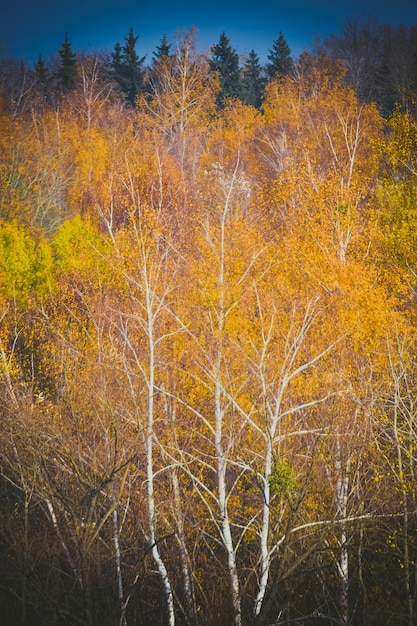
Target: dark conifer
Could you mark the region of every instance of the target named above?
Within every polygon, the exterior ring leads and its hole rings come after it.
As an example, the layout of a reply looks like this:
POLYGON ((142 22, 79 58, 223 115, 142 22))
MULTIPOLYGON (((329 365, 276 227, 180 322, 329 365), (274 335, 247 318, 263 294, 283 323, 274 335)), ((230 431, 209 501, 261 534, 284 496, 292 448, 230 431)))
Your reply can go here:
POLYGON ((210 71, 219 73, 221 90, 218 99, 218 104, 221 105, 225 98, 232 97, 241 97, 241 91, 240 73, 239 62, 239 57, 236 51, 231 47, 229 39, 224 32, 220 36, 219 41, 212 49, 212 58, 210 62, 210 71))
POLYGON ((167 38, 166 34, 164 34, 159 45, 153 54, 153 63, 158 64, 162 60, 167 59, 171 57, 171 51, 172 45, 167 38))
POLYGON ((275 40, 268 56, 270 62, 266 68, 267 75, 271 79, 277 76, 283 76, 288 75, 292 66, 291 51, 281 31, 277 40, 275 40))
POLYGON ((150 92, 154 91, 159 92, 164 81, 163 77, 168 69, 168 71, 174 67, 175 63, 174 56, 171 52, 172 45, 164 34, 159 45, 154 52, 152 62, 151 68, 149 68, 148 76, 149 80, 148 87, 150 92))
POLYGON ((39 54, 38 60, 34 65, 33 73, 34 87, 36 94, 42 99, 46 99, 48 92, 48 83, 50 82, 50 78, 48 70, 44 60, 41 54, 39 54))
POLYGON ((37 84, 43 85, 47 82, 48 78, 48 71, 44 60, 41 54, 38 54, 38 61, 34 65, 34 73, 35 79, 37 84))
POLYGON ((144 75, 143 64, 146 56, 140 58, 136 52, 136 44, 139 37, 134 35, 133 28, 131 28, 128 35, 125 39, 125 45, 121 47, 120 43, 116 43, 114 51, 112 55, 112 65, 114 78, 119 84, 131 105, 134 106, 137 96, 143 91, 144 83, 144 75))
POLYGON ((68 38, 68 33, 65 33, 65 35, 63 43, 59 53, 61 60, 57 75, 61 87, 65 92, 75 87, 77 72, 77 66, 76 55, 72 48, 68 38))
POLYGON ((242 71, 241 83, 242 87, 241 92, 241 96, 243 101, 257 108, 260 109, 265 82, 262 76, 262 72, 258 56, 254 50, 252 50, 249 55, 246 61, 242 71))
POLYGON ((114 51, 112 54, 112 59, 111 64, 114 76, 116 78, 121 75, 122 69, 122 49, 121 45, 118 41, 114 46, 114 51))

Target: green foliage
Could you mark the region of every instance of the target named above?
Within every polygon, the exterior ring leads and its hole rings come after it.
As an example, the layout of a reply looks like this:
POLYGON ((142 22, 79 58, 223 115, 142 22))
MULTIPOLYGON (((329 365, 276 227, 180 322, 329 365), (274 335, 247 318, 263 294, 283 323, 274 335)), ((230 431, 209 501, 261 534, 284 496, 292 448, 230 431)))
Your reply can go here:
POLYGON ((49 291, 53 262, 51 247, 43 238, 37 243, 23 226, 19 225, 15 222, 0 223, 0 290, 7 299, 13 299, 22 304, 26 302, 28 295, 32 291, 39 296, 49 291))
POLYGON ((60 226, 55 235, 52 242, 52 246, 57 258, 57 266, 66 273, 76 272, 82 275, 91 273, 94 270, 103 270, 105 263, 104 259, 110 248, 106 239, 99 233, 97 229, 91 221, 83 219, 78 213, 74 218, 67 220, 60 226))
POLYGON ((285 460, 276 460, 272 469, 271 473, 268 477, 268 481, 270 488, 272 494, 283 497, 287 497, 296 492, 299 486, 298 478, 296 473, 292 466, 285 460))
POLYGON ((381 217, 385 233, 384 251, 409 273, 414 285, 417 266, 417 218, 415 210, 417 199, 417 123, 409 113, 403 113, 397 109, 388 121, 386 139, 379 144, 377 151, 384 165, 383 176, 378 193, 380 202, 383 210, 381 217))
POLYGON ((43 236, 39 241, 36 248, 36 259, 33 267, 34 279, 33 285, 35 289, 35 293, 39 295, 47 294, 50 290, 52 283, 52 275, 54 267, 54 262, 52 249, 50 244, 43 236))

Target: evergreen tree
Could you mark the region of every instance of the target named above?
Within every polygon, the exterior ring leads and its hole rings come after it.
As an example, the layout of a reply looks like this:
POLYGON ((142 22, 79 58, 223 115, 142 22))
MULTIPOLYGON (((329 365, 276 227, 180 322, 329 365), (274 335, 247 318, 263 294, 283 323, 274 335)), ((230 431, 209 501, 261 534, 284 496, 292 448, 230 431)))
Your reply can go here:
POLYGON ((122 47, 120 43, 116 42, 114 50, 112 54, 112 58, 111 65, 114 77, 117 79, 121 75, 122 71, 123 62, 122 57, 122 47))
POLYGON ((165 33, 162 38, 159 46, 157 46, 156 50, 153 54, 153 64, 159 64, 159 62, 168 59, 172 56, 171 51, 172 44, 168 40, 165 33))
POLYGON ((47 67, 43 58, 39 53, 38 60, 34 65, 33 76, 34 82, 34 86, 35 90, 39 97, 45 99, 47 95, 48 88, 48 84, 50 79, 47 67))
POLYGON ((77 72, 77 66, 76 55, 72 48, 68 38, 68 33, 65 33, 64 41, 60 50, 59 53, 61 59, 60 66, 57 73, 57 77, 60 83, 61 88, 65 91, 72 89, 75 87, 77 72))
POLYGON ((143 64, 146 56, 140 58, 136 52, 136 44, 139 37, 134 35, 133 28, 131 28, 128 35, 125 39, 126 45, 122 46, 117 41, 112 57, 112 64, 114 78, 119 84, 123 92, 125 93, 130 104, 135 105, 136 97, 143 91, 144 83, 144 75, 143 64))
POLYGON ((267 75, 271 79, 277 76, 284 76, 289 74, 292 65, 291 52, 287 42, 281 31, 277 40, 275 40, 268 56, 270 62, 266 68, 267 75))
POLYGON ((236 51, 231 47, 229 39, 224 32, 220 35, 219 42, 212 49, 212 57, 210 63, 210 72, 218 72, 220 79, 220 83, 221 89, 218 98, 218 103, 220 107, 225 98, 230 97, 241 97, 241 87, 239 61, 239 57, 236 51))
POLYGON ((161 77, 166 69, 174 66, 174 58, 171 49, 172 45, 168 40, 165 34, 164 34, 159 46, 158 45, 153 55, 152 65, 149 71, 149 89, 151 92, 160 90, 161 84, 161 77))
POLYGON ((44 60, 41 54, 38 55, 38 61, 34 65, 34 76, 37 84, 41 84, 42 85, 46 83, 48 79, 48 71, 44 60))
POLYGON ((242 87, 241 92, 241 96, 243 101, 257 108, 260 108, 261 104, 265 81, 262 77, 262 72, 258 56, 254 50, 252 50, 249 55, 243 68, 241 82, 242 87))

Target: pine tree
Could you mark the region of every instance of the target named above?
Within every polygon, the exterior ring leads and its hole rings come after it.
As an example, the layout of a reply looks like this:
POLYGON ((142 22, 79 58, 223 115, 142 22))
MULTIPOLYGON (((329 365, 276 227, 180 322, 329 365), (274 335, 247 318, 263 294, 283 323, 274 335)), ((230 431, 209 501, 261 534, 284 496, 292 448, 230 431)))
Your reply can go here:
POLYGON ((167 59, 171 57, 171 50, 172 44, 168 40, 166 34, 164 34, 159 45, 153 54, 153 64, 158 64, 162 60, 167 59))
POLYGON ((150 91, 159 91, 161 84, 161 77, 169 67, 173 67, 175 63, 173 54, 171 52, 172 45, 168 40, 165 34, 164 34, 159 45, 153 54, 152 66, 149 70, 149 84, 148 86, 150 91))
POLYGON ((218 72, 220 79, 220 84, 221 88, 218 99, 219 106, 221 106, 225 98, 232 97, 241 97, 241 91, 240 73, 239 62, 239 57, 236 51, 231 47, 229 39, 224 32, 220 34, 219 42, 212 49, 212 58, 210 62, 210 72, 218 72))
POLYGON ((45 99, 47 95, 48 85, 50 78, 47 67, 43 58, 39 53, 38 60, 34 65, 33 74, 35 92, 43 99, 45 99))
POLYGON ((136 44, 139 37, 134 35, 133 28, 131 28, 128 35, 125 39, 125 45, 121 46, 119 42, 116 43, 114 51, 112 54, 112 64, 114 78, 119 84, 122 90, 125 94, 129 103, 134 107, 137 96, 143 91, 144 81, 144 77, 143 64, 146 56, 140 58, 136 52, 136 44))
POLYGON ((114 77, 116 78, 121 75, 123 63, 122 58, 122 49, 121 45, 118 41, 115 45, 114 51, 112 54, 112 58, 111 65, 114 77))
POLYGON ((38 56, 38 61, 34 65, 34 73, 35 79, 37 84, 41 84, 41 85, 46 83, 48 79, 48 71, 44 59, 40 53, 38 56))
POLYGON ((272 79, 277 76, 284 76, 289 74, 292 65, 291 52, 287 42, 281 31, 277 40, 275 40, 268 56, 270 63, 267 65, 266 70, 268 77, 272 79))
POLYGON ((242 71, 241 84, 242 85, 241 96, 243 101, 257 108, 260 108, 265 82, 261 74, 262 73, 258 55, 253 49, 249 54, 242 71))
POLYGON ((77 66, 76 55, 73 51, 68 37, 68 33, 65 33, 64 41, 60 50, 59 53, 61 59, 61 63, 57 73, 57 77, 63 90, 66 91, 73 89, 75 85, 77 73, 77 66))

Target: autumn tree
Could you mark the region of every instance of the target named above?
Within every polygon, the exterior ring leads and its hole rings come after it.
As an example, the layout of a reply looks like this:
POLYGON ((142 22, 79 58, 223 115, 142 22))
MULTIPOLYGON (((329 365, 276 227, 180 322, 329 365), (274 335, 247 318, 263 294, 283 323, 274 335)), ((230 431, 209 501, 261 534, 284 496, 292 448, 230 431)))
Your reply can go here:
MULTIPOLYGON (((294 185, 278 186, 283 193, 280 211, 287 211, 295 217, 294 208, 299 203, 305 208, 320 204, 325 210, 313 211, 307 219, 316 223, 323 218, 327 224, 321 233, 331 237, 325 248, 333 247, 342 263, 346 260, 349 249, 355 240, 361 247, 364 242, 362 234, 366 228, 370 234, 377 215, 372 210, 365 212, 360 210, 369 196, 369 190, 376 180, 375 162, 371 159, 371 141, 377 138, 382 123, 374 105, 363 106, 358 103, 354 93, 342 85, 343 70, 332 63, 328 57, 322 57, 316 65, 309 57, 307 66, 301 65, 298 80, 272 81, 267 88, 264 108, 267 120, 272 121, 271 134, 267 130, 263 140, 270 144, 263 152, 279 178, 291 175, 290 164, 294 156, 299 166, 303 163, 304 172, 309 181, 308 187, 304 187, 301 196, 291 198, 291 190, 301 189, 297 181, 301 181, 300 175, 295 176, 294 185), (290 138, 298 135, 298 139, 293 145, 290 138), (306 198, 312 191, 311 203, 306 198), (302 146, 298 143, 303 135, 302 146), (306 98, 298 99, 302 93, 306 98)), ((276 179, 272 184, 276 190, 276 179)), ((364 248, 362 254, 367 254, 364 248)))
POLYGON ((144 121, 149 128, 149 121, 156 132, 156 137, 161 134, 164 138, 169 151, 179 163, 183 172, 195 170, 198 157, 204 148, 204 133, 214 112, 216 95, 218 91, 218 83, 215 77, 209 73, 207 55, 197 52, 198 34, 195 28, 179 37, 174 53, 169 57, 163 59, 153 68, 150 78, 151 94, 140 101, 139 110, 145 112, 149 117, 148 121, 145 117, 144 121))
POLYGON ((296 525, 294 517, 288 517, 287 495, 292 495, 296 485, 295 470, 285 464, 285 453, 280 454, 286 439, 306 435, 310 429, 303 428, 302 414, 321 400, 318 396, 299 406, 297 395, 286 397, 287 386, 291 388, 291 381, 326 355, 326 347, 304 363, 298 361, 315 309, 314 304, 295 303, 280 282, 286 279, 271 260, 277 251, 273 243, 258 241, 255 224, 251 224, 250 197, 244 195, 242 176, 245 170, 241 162, 245 154, 245 142, 256 129, 256 117, 250 107, 231 103, 223 109, 222 138, 213 135, 213 162, 205 161, 205 169, 201 184, 209 216, 202 220, 199 250, 206 250, 212 260, 209 264, 212 272, 201 275, 195 260, 192 265, 198 275, 196 299, 205 303, 206 321, 204 316, 200 324, 208 329, 205 337, 193 331, 199 352, 197 380, 204 384, 210 403, 204 411, 193 404, 192 409, 201 421, 203 430, 212 442, 214 463, 208 467, 216 477, 215 489, 202 482, 194 472, 189 474, 209 509, 213 524, 212 534, 220 536, 225 552, 231 599, 232 618, 236 624, 242 623, 243 615, 240 561, 242 546, 248 544, 259 567, 254 566, 251 592, 254 596, 252 610, 257 618, 261 615, 276 547, 275 541, 280 531, 282 543, 288 543, 296 525), (237 502, 251 483, 258 485, 247 510, 230 506, 232 502, 237 502), (263 368, 278 361, 287 362, 289 370, 277 372, 276 378, 267 380, 263 368), (271 513, 271 501, 282 502, 276 519, 271 513), (280 484, 288 478, 288 492, 280 484), (284 333, 286 337, 282 345, 277 337, 284 333), (238 259, 233 252, 237 249, 242 250, 238 259))
POLYGON ((417 63, 415 56, 415 52, 417 44, 417 26, 409 28, 403 25, 394 27, 388 24, 381 28, 381 63, 378 69, 376 80, 378 104, 385 115, 389 115, 394 110, 395 106, 399 106, 404 110, 413 106, 413 99, 417 89, 417 82, 415 78, 417 63))
POLYGON ((414 233, 414 212, 412 208, 415 204, 417 176, 417 166, 415 148, 417 144, 417 125, 412 113, 396 110, 388 121, 386 136, 377 144, 377 151, 381 159, 381 178, 377 190, 378 199, 381 210, 381 220, 384 227, 384 236, 380 241, 382 252, 385 258, 389 258, 396 269, 395 274, 390 273, 390 280, 397 276, 395 291, 403 296, 405 302, 411 302, 415 298, 413 293, 416 277, 416 267, 414 233))
MULTIPOLYGON (((416 434, 416 412, 414 403, 415 375, 415 365, 412 355, 414 351, 410 350, 408 332, 403 333, 398 328, 392 342, 387 338, 391 384, 379 399, 375 414, 375 428, 376 444, 383 461, 376 478, 381 490, 392 494, 393 500, 390 504, 390 512, 398 514, 394 516, 388 516, 385 524, 388 551, 394 553, 390 559, 392 566, 398 570, 402 604, 397 610, 404 613, 404 623, 410 625, 415 622, 415 600, 417 591, 415 584, 415 561, 416 547, 414 534, 412 528, 414 524, 416 495, 414 484, 414 470, 412 461, 416 434)), ((398 602, 394 594, 391 602, 398 602)), ((388 593, 392 596, 392 589, 388 588, 388 593)))
POLYGON ((27 64, 3 56, 0 60, 0 88, 3 100, 2 106, 12 113, 15 118, 27 111, 33 95, 34 85, 34 80, 33 73, 27 64))
POLYGON ((18 194, 22 201, 21 207, 30 207, 25 219, 31 223, 40 225, 46 229, 54 230, 62 219, 71 214, 72 209, 69 196, 69 191, 73 182, 75 146, 72 142, 78 123, 74 115, 60 112, 54 112, 49 108, 49 107, 34 110, 31 120, 19 120, 19 125, 15 127, 16 141, 14 148, 16 155, 22 150, 22 159, 18 179, 11 179, 12 186, 18 194))
POLYGON ((98 126, 104 115, 103 115, 111 101, 111 97, 114 91, 114 86, 108 78, 103 59, 100 55, 89 55, 79 60, 79 79, 76 93, 74 93, 67 99, 67 103, 79 113, 84 118, 87 130, 91 130, 92 125, 98 126))
POLYGON ((163 381, 159 378, 163 368, 159 354, 160 348, 165 341, 182 328, 170 328, 169 317, 168 299, 174 287, 173 280, 174 276, 169 270, 169 260, 166 255, 171 252, 168 243, 148 229, 147 225, 137 222, 126 236, 126 242, 121 239, 118 253, 122 263, 120 270, 126 283, 128 299, 134 306, 133 310, 127 303, 125 309, 119 308, 114 341, 114 348, 119 352, 120 368, 131 397, 132 414, 131 419, 137 426, 143 451, 146 482, 147 529, 146 534, 150 552, 158 569, 166 604, 166 620, 171 626, 175 624, 174 593, 170 575, 160 547, 162 539, 158 533, 168 533, 162 529, 157 504, 155 455, 157 440, 157 396, 159 389, 163 389, 163 381), (137 250, 138 254, 125 254, 130 247, 137 250))
MULTIPOLYGON (((259 111, 262 72, 253 50, 243 68, 224 33, 210 55, 200 52, 196 28, 170 42, 164 36, 134 95, 130 73, 122 87, 132 106, 125 105, 100 55, 77 55, 75 86, 61 94, 58 108, 41 99, 32 72, 1 77, 5 95, 0 104, 0 395, 2 426, 0 434, 0 544, 2 549, 0 598, 6 621, 81 624, 173 623, 235 625, 318 621, 365 624, 415 621, 415 388, 415 258, 416 125, 408 93, 387 120, 351 86, 364 80, 370 66, 356 67, 363 46, 372 45, 372 33, 360 35, 349 65, 326 46, 300 55, 289 73, 270 76, 259 111), (246 91, 225 94, 229 71, 246 91)), ((144 67, 135 50, 137 39, 131 30, 125 46, 115 45, 112 71, 144 67)), ((43 63, 39 59, 38 76, 46 80, 43 63)))
POLYGON ((130 447, 133 440, 118 420, 119 389, 116 375, 107 367, 108 347, 106 340, 106 302, 96 289, 99 280, 105 283, 105 257, 110 248, 91 223, 82 222, 79 218, 62 225, 53 241, 60 286, 60 298, 46 298, 38 304, 37 312, 20 332, 20 347, 14 346, 10 358, 19 366, 8 384, 11 391, 16 387, 7 408, 8 421, 2 451, 3 476, 19 494, 30 488, 37 509, 29 511, 29 526, 47 532, 49 538, 42 557, 31 550, 27 557, 33 565, 31 592, 26 595, 25 606, 49 613, 52 620, 60 616, 71 622, 73 616, 87 624, 103 621, 106 612, 125 625, 131 578, 126 581, 121 559, 123 541, 119 513, 120 502, 124 502, 124 514, 127 515, 126 487, 135 477, 130 463, 137 456, 130 447), (117 582, 118 616, 114 615, 112 605, 104 598, 111 597, 117 582), (60 561, 59 575, 49 581, 49 571, 56 559, 60 561), (41 607, 33 595, 38 587, 42 593, 41 607), (47 428, 39 428, 43 419, 49 422, 47 428), (107 547, 104 552, 100 546, 105 536, 107 547), (95 387, 94 398, 85 389, 95 387), (98 591, 97 583, 107 593, 98 591), (12 419, 19 412, 21 419, 12 419), (101 381, 96 387, 94 378, 101 381), (45 580, 41 584, 42 570, 45 580))
POLYGON ((376 99, 376 86, 375 81, 381 57, 380 52, 380 27, 375 18, 369 17, 360 20, 346 20, 339 35, 331 35, 325 42, 325 46, 332 56, 343 60, 347 70, 346 78, 354 89, 359 100, 368 102, 376 99))
POLYGON ((415 77, 415 53, 417 32, 415 26, 408 28, 403 25, 381 24, 374 17, 346 21, 340 34, 333 34, 325 42, 325 49, 335 58, 339 58, 346 64, 347 72, 346 78, 353 87, 359 99, 367 102, 376 101, 381 112, 386 116, 392 113, 396 105, 404 107, 412 106, 412 97, 416 90, 415 77))

